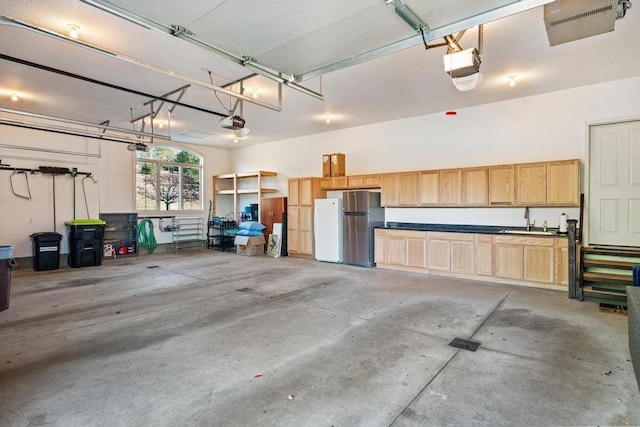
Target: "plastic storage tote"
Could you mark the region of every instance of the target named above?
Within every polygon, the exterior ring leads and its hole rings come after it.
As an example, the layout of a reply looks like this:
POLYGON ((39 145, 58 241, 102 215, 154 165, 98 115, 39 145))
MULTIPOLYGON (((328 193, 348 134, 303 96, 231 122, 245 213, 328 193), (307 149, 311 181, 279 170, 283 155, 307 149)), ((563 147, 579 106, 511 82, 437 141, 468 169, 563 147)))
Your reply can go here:
POLYGON ((39 271, 54 270, 59 268, 60 258, 60 243, 62 235, 56 232, 42 232, 40 233, 35 233, 30 236, 33 241, 33 267, 35 271, 39 271))

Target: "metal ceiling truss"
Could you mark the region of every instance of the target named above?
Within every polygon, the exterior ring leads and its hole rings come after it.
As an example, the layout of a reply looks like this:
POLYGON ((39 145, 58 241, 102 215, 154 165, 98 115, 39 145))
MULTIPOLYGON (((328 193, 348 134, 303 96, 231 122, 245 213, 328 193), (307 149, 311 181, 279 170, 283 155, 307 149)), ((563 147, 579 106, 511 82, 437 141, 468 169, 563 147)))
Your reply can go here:
POLYGON ((110 126, 107 124, 98 124, 60 117, 26 112, 12 109, 0 108, 0 113, 8 114, 26 117, 36 121, 23 121, 6 118, 0 118, 0 125, 11 126, 76 136, 129 144, 149 144, 153 143, 157 140, 164 141, 171 141, 170 137, 156 134, 110 126), (41 123, 43 121, 51 121, 58 124, 62 123, 68 125, 56 125, 41 123))
POLYGON ((15 27, 34 32, 41 35, 69 43, 75 46, 84 48, 97 53, 138 66, 199 86, 243 100, 262 107, 277 111, 281 111, 280 107, 231 91, 222 87, 207 83, 155 64, 151 64, 121 53, 84 41, 74 39, 64 34, 20 20, 4 16, 0 16, 0 25, 6 25, 15 27))
POLYGON ((165 94, 161 95, 160 99, 153 99, 142 104, 146 107, 149 106, 151 112, 133 119, 129 122, 135 126, 136 123, 141 121, 141 131, 144 131, 146 123, 145 119, 149 117, 150 119, 150 123, 151 133, 154 134, 154 121, 159 113, 161 112, 166 103, 171 103, 171 107, 167 107, 168 119, 168 132, 170 136, 171 134, 170 128, 171 124, 170 117, 187 90, 192 85, 188 84, 165 94), (169 97, 177 93, 178 95, 173 103, 169 98, 169 97), (157 109, 154 108, 157 101, 161 101, 157 109))
MULTIPOLYGON (((177 25, 173 25, 167 26, 148 19, 135 14, 103 0, 79 0, 82 2, 150 30, 156 30, 186 41, 198 47, 216 55, 226 60, 250 69, 256 73, 264 77, 316 98, 324 101, 323 94, 302 86, 297 83, 299 80, 293 75, 274 70, 258 63, 257 59, 244 55, 238 55, 227 51, 205 42, 195 37, 193 33, 184 27, 177 25)), ((246 101, 250 101, 249 99, 241 98, 246 101)))

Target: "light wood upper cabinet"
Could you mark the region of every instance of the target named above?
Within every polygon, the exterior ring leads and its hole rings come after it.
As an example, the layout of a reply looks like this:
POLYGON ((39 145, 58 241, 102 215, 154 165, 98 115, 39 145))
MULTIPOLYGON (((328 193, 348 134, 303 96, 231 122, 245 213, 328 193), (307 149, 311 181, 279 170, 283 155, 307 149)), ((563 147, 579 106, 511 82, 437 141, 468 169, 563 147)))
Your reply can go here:
POLYGON ((348 177, 344 176, 338 176, 340 177, 323 178, 320 183, 320 188, 325 190, 336 189, 336 190, 345 189, 349 188, 348 183, 348 177))
POLYGON ((488 206, 488 176, 489 172, 488 168, 467 168, 462 170, 462 204, 465 206, 488 206))
POLYGON ((324 190, 329 190, 333 189, 334 184, 334 180, 330 177, 326 177, 328 178, 322 178, 320 181, 320 188, 324 190))
POLYGON ((380 186, 380 175, 378 174, 372 174, 370 175, 365 175, 363 176, 364 186, 366 188, 379 188, 380 186))
POLYGON ((355 176, 350 176, 346 177, 347 179, 347 184, 348 188, 364 188, 364 176, 362 175, 353 175, 355 176))
POLYGON ((384 206, 389 207, 398 205, 398 177, 395 173, 393 174, 384 174, 380 175, 381 185, 381 205, 384 206))
POLYGON ((516 169, 517 193, 517 204, 521 206, 533 206, 537 205, 556 206, 579 206, 580 200, 580 160, 572 160, 541 163, 519 164, 515 165, 516 169))
POLYGON ((288 180, 288 204, 291 206, 307 206, 312 207, 314 204, 314 200, 318 198, 323 198, 326 196, 326 192, 320 187, 321 179, 319 178, 312 178, 308 177, 306 178, 296 178, 288 180))
POLYGON ((416 172, 397 173, 398 193, 398 206, 418 206, 419 190, 419 173, 416 172))
POLYGON ((580 160, 569 160, 567 161, 549 162, 547 165, 547 205, 575 206, 579 206, 580 200, 580 160))
MULTIPOLYGON (((318 181, 308 178, 300 178, 300 183, 299 206, 313 206, 313 198, 314 182, 318 181)), ((319 188, 319 182, 318 185, 319 188)))
POLYGON ((456 169, 452 170, 443 170, 439 171, 439 206, 462 206, 462 188, 461 177, 462 173, 461 169, 456 169))
POLYGON ((424 171, 420 172, 419 193, 420 194, 419 201, 420 206, 438 206, 439 202, 439 172, 437 171, 424 171))
POLYGON ((488 179, 489 205, 494 206, 507 205, 513 205, 515 202, 516 187, 515 178, 515 165, 489 166, 488 179))
POLYGON ((530 163, 528 164, 516 164, 516 174, 517 190, 516 194, 517 200, 517 204, 523 206, 546 205, 547 179, 547 163, 530 163))
POLYGON ((299 195, 300 191, 300 179, 288 179, 288 200, 289 206, 298 206, 300 203, 299 195))

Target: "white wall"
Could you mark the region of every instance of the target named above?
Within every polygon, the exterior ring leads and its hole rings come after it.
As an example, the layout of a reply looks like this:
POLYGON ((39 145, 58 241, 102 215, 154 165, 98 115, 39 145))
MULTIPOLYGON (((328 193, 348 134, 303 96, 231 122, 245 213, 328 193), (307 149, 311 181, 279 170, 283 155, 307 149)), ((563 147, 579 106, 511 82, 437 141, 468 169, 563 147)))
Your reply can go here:
MULTIPOLYGON (((587 124, 640 116, 640 77, 457 110, 459 115, 453 117, 440 113, 381 123, 236 149, 231 152, 231 166, 239 172, 263 169, 277 171, 280 177, 280 190, 286 194, 286 179, 290 177, 309 176, 322 176, 322 154, 338 152, 346 153, 346 169, 348 175, 356 174, 476 166, 580 158, 585 169, 587 124)), ((466 209, 426 209, 387 209, 386 221, 399 221, 429 223, 456 223, 524 226, 523 209, 506 208, 466 209)), ((561 213, 566 212, 570 218, 578 219, 579 209, 533 208, 530 214, 539 226, 546 219, 550 227, 557 227, 561 213)))
MULTIPOLYGON (((322 176, 322 153, 345 152, 347 174, 371 173, 579 158, 586 161, 587 126, 591 123, 640 117, 640 77, 608 83, 458 110, 458 116, 449 117, 441 113, 387 122, 232 150, 217 149, 198 145, 182 145, 205 157, 203 196, 205 211, 197 213, 206 218, 209 200, 212 196, 212 175, 263 170, 275 171, 279 176, 268 184, 278 188, 278 195, 287 193, 288 177, 322 176)), ((92 173, 99 182, 85 181, 90 217, 97 217, 100 212, 127 212, 135 210, 133 154, 122 144, 2 126, 0 130, 0 145, 100 154, 100 158, 22 150, 0 146, 0 160, 15 167, 36 168, 40 166, 77 167, 79 171, 92 173)), ((9 183, 10 171, 0 171, 0 245, 13 245, 15 258, 32 256, 30 233, 55 230, 64 236, 62 254, 67 252, 65 221, 73 218, 73 179, 68 175, 56 177, 56 223, 54 227, 52 179, 50 175, 38 174, 29 176, 32 200, 24 200, 13 195, 9 183)), ((505 208, 481 209, 387 209, 387 220, 430 223, 459 223, 501 225, 524 225, 523 209, 505 208)), ((578 209, 534 209, 530 213, 539 226, 546 219, 550 227, 556 227, 561 213, 566 211, 570 218, 578 218, 578 209)), ((80 175, 76 180, 76 218, 86 218, 80 175)), ((160 244, 170 242, 170 233, 155 233, 160 244)), ((25 178, 19 176, 14 179, 18 186, 25 178)))
MULTIPOLYGON (((82 174, 76 178, 75 205, 75 218, 97 218, 101 212, 135 212, 135 186, 134 153, 128 151, 125 144, 3 126, 0 129, 0 158, 3 164, 9 164, 13 167, 36 169, 40 166, 51 166, 71 168, 76 167, 79 172, 90 172, 97 181, 85 180, 89 216, 82 189, 82 174), (66 153, 53 153, 52 150, 94 155, 99 157, 91 157, 66 153), (24 150, 30 148, 43 151, 24 150)), ((0 245, 12 245, 16 258, 33 256, 30 234, 38 232, 57 232, 63 235, 60 253, 68 253, 68 240, 65 222, 74 219, 74 203, 73 180, 70 175, 56 176, 56 224, 53 220, 53 179, 51 175, 40 173, 28 176, 32 199, 26 200, 13 195, 10 184, 11 171, 0 171, 0 245)), ((208 212, 208 202, 212 194, 212 176, 229 172, 229 151, 210 147, 172 143, 176 147, 182 146, 205 157, 203 192, 204 210, 193 214, 206 218, 208 212)), ((13 178, 17 193, 26 194, 25 176, 20 175, 13 178)), ((159 243, 171 242, 171 233, 159 233, 156 220, 155 234, 159 243)))

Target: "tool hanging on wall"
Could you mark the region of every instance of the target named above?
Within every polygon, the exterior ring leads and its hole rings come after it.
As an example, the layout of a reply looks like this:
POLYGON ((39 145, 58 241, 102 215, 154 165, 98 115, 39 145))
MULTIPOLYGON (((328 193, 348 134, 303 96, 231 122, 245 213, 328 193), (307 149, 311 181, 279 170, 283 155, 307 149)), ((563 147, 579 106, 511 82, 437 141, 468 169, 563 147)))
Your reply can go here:
POLYGON ((80 174, 81 175, 91 176, 91 172, 78 172, 76 168, 71 169, 63 167, 47 166, 40 166, 36 169, 22 168, 11 168, 10 165, 4 164, 3 165, 0 160, 0 170, 12 171, 12 175, 10 178, 13 194, 19 197, 31 199, 30 189, 28 187, 28 180, 27 183, 27 187, 29 195, 28 197, 17 193, 14 188, 12 179, 14 175, 21 173, 25 173, 25 178, 27 172, 33 174, 40 173, 52 175, 53 205, 53 216, 54 230, 55 232, 57 222, 56 213, 56 189, 55 176, 60 175, 71 174, 74 179, 74 219, 75 217, 75 177, 80 174))
POLYGON ((86 193, 85 180, 87 179, 91 179, 95 185, 96 183, 97 185, 97 180, 91 175, 87 175, 82 179, 81 183, 82 185, 84 198, 87 216, 87 220, 91 218, 89 212, 87 197, 86 193))
POLYGON ((15 196, 29 200, 31 200, 32 199, 27 172, 14 170, 10 176, 10 183, 12 192, 15 196), (16 191, 15 186, 14 180, 13 180, 16 175, 22 175, 20 174, 24 175, 26 184, 26 189, 27 195, 20 194, 16 191))
POLYGON ((76 187, 77 167, 76 169, 75 167, 71 169, 71 175, 73 179, 73 184, 72 189, 73 187, 73 198, 72 196, 73 202, 73 220, 77 219, 76 214, 76 187))

